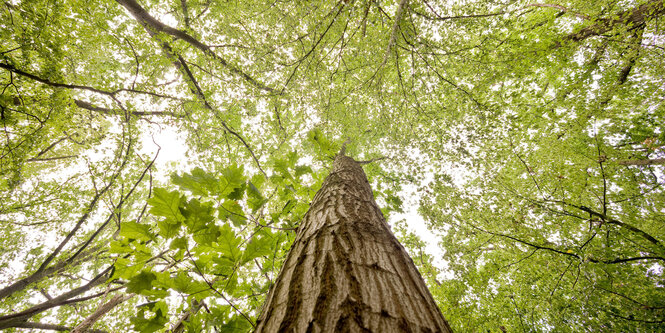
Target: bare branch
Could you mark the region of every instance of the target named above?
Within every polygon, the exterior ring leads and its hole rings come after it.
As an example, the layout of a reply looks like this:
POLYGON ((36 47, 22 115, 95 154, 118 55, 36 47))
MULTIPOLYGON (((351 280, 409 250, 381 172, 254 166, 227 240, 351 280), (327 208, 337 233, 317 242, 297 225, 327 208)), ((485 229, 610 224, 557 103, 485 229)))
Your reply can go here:
POLYGON ((383 67, 386 64, 389 57, 392 49, 396 43, 397 35, 399 29, 399 25, 403 16, 404 10, 408 5, 408 0, 401 0, 396 11, 395 17, 389 42, 386 48, 385 54, 381 64, 379 65, 379 69, 383 67))

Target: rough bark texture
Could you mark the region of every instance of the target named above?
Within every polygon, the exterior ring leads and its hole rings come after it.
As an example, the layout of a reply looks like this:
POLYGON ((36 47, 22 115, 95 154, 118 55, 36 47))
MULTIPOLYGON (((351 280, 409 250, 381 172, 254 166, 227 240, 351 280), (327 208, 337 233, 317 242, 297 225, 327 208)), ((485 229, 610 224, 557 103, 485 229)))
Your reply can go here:
POLYGON ((433 299, 415 265, 391 231, 374 200, 370 186, 362 169, 355 160, 339 154, 333 164, 333 169, 312 201, 311 206, 298 229, 296 238, 277 280, 270 292, 258 321, 256 332, 452 332, 433 299))
POLYGON ((94 312, 86 318, 73 329, 69 333, 81 333, 90 332, 90 327, 101 318, 105 315, 111 310, 118 305, 134 296, 134 294, 118 294, 113 296, 110 300, 102 305, 94 312))

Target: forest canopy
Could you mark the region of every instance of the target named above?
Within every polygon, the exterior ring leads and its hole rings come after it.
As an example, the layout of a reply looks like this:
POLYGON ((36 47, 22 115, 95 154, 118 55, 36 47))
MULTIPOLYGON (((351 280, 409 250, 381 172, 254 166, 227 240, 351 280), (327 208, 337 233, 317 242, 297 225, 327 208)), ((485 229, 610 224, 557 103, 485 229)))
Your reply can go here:
POLYGON ((532 1, 528 0, 393 1, 389 0, 290 1, 138 0, 7 0, 0 4, 0 275, 0 329, 85 332, 251 332, 266 295, 277 276, 301 220, 346 139, 348 156, 369 162, 363 166, 380 207, 416 265, 452 329, 458 332, 504 332, 657 331, 665 329, 665 42, 665 0, 532 1), (436 238, 437 252, 426 251, 427 244, 415 231, 421 223, 436 238), (167 141, 165 132, 181 139, 167 141))

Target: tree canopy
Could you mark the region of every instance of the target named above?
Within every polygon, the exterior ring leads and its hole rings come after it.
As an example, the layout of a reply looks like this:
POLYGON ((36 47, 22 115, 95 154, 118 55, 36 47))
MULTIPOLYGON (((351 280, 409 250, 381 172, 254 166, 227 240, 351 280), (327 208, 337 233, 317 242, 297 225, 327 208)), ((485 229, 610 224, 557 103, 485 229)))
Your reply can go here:
POLYGON ((107 1, 7 0, 0 5, 0 121, 3 131, 0 166, 0 328, 86 331, 246 332, 253 328, 265 296, 279 271, 301 219, 330 168, 333 157, 348 137, 347 155, 366 161, 365 170, 384 215, 397 216, 412 207, 404 203, 415 198, 428 229, 439 238, 439 253, 427 253, 410 220, 391 219, 394 230, 405 245, 454 331, 488 331, 655 331, 665 328, 665 104, 665 2, 661 0, 567 0, 543 3, 527 0, 398 1, 382 0, 297 1, 125 0, 107 1), (175 146, 160 140, 159 131, 178 133, 186 144, 184 156, 173 157, 175 146))

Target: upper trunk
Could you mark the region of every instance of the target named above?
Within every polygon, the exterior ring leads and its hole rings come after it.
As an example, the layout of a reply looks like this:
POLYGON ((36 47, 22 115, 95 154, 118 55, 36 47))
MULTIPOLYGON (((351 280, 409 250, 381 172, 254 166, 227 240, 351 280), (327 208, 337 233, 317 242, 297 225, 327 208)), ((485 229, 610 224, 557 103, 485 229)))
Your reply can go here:
POLYGON ((333 164, 333 169, 314 198, 298 229, 296 238, 276 282, 268 296, 257 324, 257 332, 452 332, 433 299, 415 265, 391 231, 373 197, 371 188, 360 165, 353 159, 339 154, 333 164))

